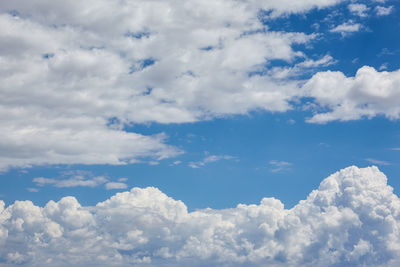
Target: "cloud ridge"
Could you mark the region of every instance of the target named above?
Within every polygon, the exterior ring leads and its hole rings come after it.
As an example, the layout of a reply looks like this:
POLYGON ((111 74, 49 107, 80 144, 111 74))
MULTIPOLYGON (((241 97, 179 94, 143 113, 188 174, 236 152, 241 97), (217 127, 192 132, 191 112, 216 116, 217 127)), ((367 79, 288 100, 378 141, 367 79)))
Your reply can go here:
POLYGON ((318 189, 311 192, 308 197, 289 210, 278 200, 273 198, 263 198, 258 206, 240 204, 235 208, 220 210, 208 209, 189 212, 183 202, 172 199, 156 188, 134 188, 130 191, 119 193, 93 207, 82 207, 74 197, 64 197, 59 202, 51 201, 44 207, 39 207, 28 201, 18 201, 7 207, 0 200, 0 261, 11 266, 24 263, 33 266, 96 266, 100 265, 127 266, 134 264, 138 266, 258 266, 262 265, 277 266, 396 266, 400 258, 400 201, 387 184, 387 178, 377 167, 359 168, 352 166, 335 173, 322 181, 318 189))

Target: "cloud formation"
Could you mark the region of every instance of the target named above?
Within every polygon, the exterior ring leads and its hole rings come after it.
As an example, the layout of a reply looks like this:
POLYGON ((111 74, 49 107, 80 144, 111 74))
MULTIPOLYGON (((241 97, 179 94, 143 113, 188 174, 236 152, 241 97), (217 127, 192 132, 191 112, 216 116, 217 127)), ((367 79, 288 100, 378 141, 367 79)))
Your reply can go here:
POLYGON ((214 162, 216 162, 222 160, 232 160, 236 158, 234 156, 226 155, 207 155, 203 160, 194 162, 189 162, 188 166, 192 168, 198 168, 203 167, 208 164, 214 162))
MULTIPOLYGON (((127 131, 125 127, 140 123, 176 123, 193 122, 236 114, 245 114, 253 110, 282 112, 293 109, 293 103, 303 96, 303 90, 298 86, 304 82, 296 79, 303 70, 308 73, 318 67, 333 64, 336 60, 327 55, 315 60, 309 58, 304 47, 315 41, 318 35, 299 32, 272 31, 261 21, 260 16, 278 17, 293 13, 303 13, 315 8, 321 9, 343 2, 339 0, 263 1, 246 0, 188 1, 183 4, 172 0, 138 1, 83 1, 73 2, 42 0, 14 0, 0 3, 0 92, 0 172, 12 167, 28 167, 33 165, 56 164, 128 164, 145 160, 150 162, 175 156, 183 152, 166 144, 168 138, 162 133, 150 136, 127 131), (293 67, 267 69, 270 63, 278 60, 293 67)), ((342 34, 359 30, 359 24, 347 23, 331 30, 342 34)), ((379 8, 381 14, 389 12, 379 8)), ((353 4, 352 9, 361 7, 353 4)))
POLYGON ((259 205, 239 205, 234 208, 222 210, 207 209, 189 212, 183 202, 172 199, 155 188, 134 188, 130 191, 117 194, 93 207, 82 207, 74 197, 65 197, 57 202, 51 201, 44 207, 39 207, 28 201, 18 201, 7 207, 0 200, 0 261, 11 266, 24 263, 33 266, 94 266, 98 265, 129 266, 133 264, 141 266, 251 266, 269 265, 282 266, 396 266, 400 259, 400 201, 387 182, 386 176, 375 167, 364 168, 348 167, 323 180, 318 189, 311 192, 308 197, 288 211, 279 200, 272 198, 263 198, 259 205))
MULTIPOLYGON (((121 178, 116 181, 110 181, 109 178, 102 176, 94 176, 91 172, 83 171, 74 171, 72 172, 66 172, 61 175, 61 177, 55 178, 37 177, 32 180, 38 187, 51 186, 59 188, 78 187, 96 187, 104 184, 104 185, 107 190, 116 189, 124 189, 128 186, 123 182, 127 181, 127 178, 121 178)), ((37 192, 40 190, 37 188, 27 188, 28 191, 33 192, 37 192)))
POLYGON ((399 103, 400 95, 400 71, 387 72, 387 71, 378 72, 373 67, 365 66, 358 70, 354 77, 347 77, 341 72, 334 72, 330 71, 316 73, 304 86, 305 94, 315 99, 314 103, 318 105, 315 110, 315 115, 307 121, 317 123, 324 123, 335 120, 344 121, 355 120, 364 117, 372 118, 376 116, 381 115, 391 119, 400 119, 400 107, 399 103))

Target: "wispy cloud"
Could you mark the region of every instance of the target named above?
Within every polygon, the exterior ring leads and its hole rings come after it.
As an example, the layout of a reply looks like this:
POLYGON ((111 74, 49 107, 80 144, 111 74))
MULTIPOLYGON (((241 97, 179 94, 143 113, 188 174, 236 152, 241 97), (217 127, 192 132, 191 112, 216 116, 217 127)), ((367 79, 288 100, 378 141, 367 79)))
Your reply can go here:
POLYGON ((283 161, 271 160, 269 163, 271 167, 270 171, 273 172, 279 172, 284 171, 289 169, 292 164, 292 163, 285 161, 283 161))
POLYGON ((109 182, 105 184, 105 188, 108 190, 117 189, 126 189, 128 187, 127 184, 120 182, 109 182))
POLYGON ((27 188, 27 191, 32 192, 37 192, 40 190, 37 188, 27 188))
POLYGON ((377 165, 383 165, 387 166, 388 165, 392 165, 389 162, 375 159, 371 158, 366 158, 365 160, 370 163, 377 165))
POLYGON ((202 161, 191 162, 187 165, 192 168, 199 168, 204 166, 209 163, 216 162, 222 160, 230 160, 235 159, 235 157, 228 155, 210 155, 201 160, 202 161))
POLYGON ((72 187, 76 187, 80 186, 85 187, 95 187, 99 185, 103 184, 108 181, 105 177, 101 176, 94 177, 88 179, 82 176, 72 176, 72 177, 65 179, 48 178, 42 177, 38 177, 33 179, 33 182, 35 182, 37 186, 41 186, 42 187, 48 185, 50 185, 59 188, 72 187))
POLYGON ((350 21, 339 25, 331 29, 330 32, 336 33, 340 33, 343 37, 351 33, 360 31, 362 27, 362 25, 358 23, 354 23, 351 21, 350 21))
POLYGON ((169 165, 171 166, 175 166, 178 165, 182 163, 180 160, 177 160, 173 162, 169 165))
MULTIPOLYGON (((124 189, 128 187, 124 182, 127 181, 127 178, 119 178, 118 182, 110 181, 108 177, 102 176, 94 176, 93 173, 84 171, 73 171, 62 173, 61 177, 55 178, 37 177, 32 180, 38 187, 50 186, 58 188, 84 187, 96 187, 104 184, 104 185, 107 190, 112 189, 124 189)), ((37 192, 39 188, 27 188, 28 191, 33 192, 37 192)))

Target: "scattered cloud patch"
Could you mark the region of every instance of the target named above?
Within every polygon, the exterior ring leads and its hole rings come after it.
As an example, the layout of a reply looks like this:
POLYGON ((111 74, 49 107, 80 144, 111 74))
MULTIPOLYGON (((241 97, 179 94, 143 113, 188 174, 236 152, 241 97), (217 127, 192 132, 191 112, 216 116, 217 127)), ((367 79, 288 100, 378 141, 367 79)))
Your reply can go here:
POLYGON ((37 188, 28 188, 26 189, 30 192, 39 192, 39 189, 37 188))
POLYGON ((198 168, 203 167, 208 164, 214 162, 216 162, 222 160, 230 160, 235 159, 235 157, 228 155, 208 155, 210 156, 206 156, 203 160, 195 162, 190 162, 188 165, 189 167, 194 168, 198 168))
POLYGON ((349 34, 360 31, 362 29, 362 25, 359 23, 354 23, 353 21, 349 21, 339 25, 331 29, 330 32, 336 33, 340 33, 342 36, 343 37, 347 36, 349 34))
POLYGON ((286 209, 279 199, 264 198, 257 204, 246 205, 240 204, 234 208, 221 210, 208 209, 188 212, 186 205, 181 201, 174 200, 155 188, 137 188, 116 194, 109 199, 92 207, 83 206, 73 197, 65 197, 57 202, 51 200, 43 207, 36 206, 30 201, 18 201, 6 207, 0 200, 0 260, 7 265, 24 264, 28 266, 79 266, 101 265, 124 266, 138 265, 143 266, 328 266, 397 266, 400 261, 400 200, 387 183, 387 178, 375 167, 362 168, 349 167, 334 174, 322 181, 318 189, 312 191, 305 200, 301 201, 291 209, 286 209))
POLYGON ((86 178, 80 175, 76 175, 65 179, 48 178, 40 177, 34 178, 33 181, 36 185, 41 187, 49 185, 59 188, 74 187, 82 186, 85 187, 96 187, 108 181, 105 177, 101 176, 94 177, 90 178, 86 178))
POLYGON ((105 188, 108 190, 117 189, 126 189, 128 187, 127 184, 120 182, 109 182, 105 184, 105 188))
POLYGON ((182 161, 178 160, 173 162, 169 165, 171 166, 175 166, 178 165, 182 163, 182 161))
POLYGON ((192 1, 182 4, 172 0, 138 1, 86 1, 54 3, 50 1, 42 1, 35 6, 28 0, 2 1, 0 5, 0 40, 8 40, 0 44, 1 69, 0 76, 3 81, 0 86, 0 114, 3 118, 0 123, 0 170, 49 164, 130 164, 143 161, 166 159, 179 155, 182 151, 166 144, 168 138, 164 134, 150 136, 123 130, 125 126, 134 123, 177 123, 192 122, 235 114, 244 114, 256 109, 282 113, 291 108, 291 100, 297 96, 298 81, 277 81, 272 77, 260 74, 249 77, 249 73, 262 73, 265 65, 274 60, 281 60, 290 64, 305 57, 305 52, 297 45, 307 45, 315 39, 315 35, 298 32, 270 31, 259 19, 261 10, 267 11, 274 17, 297 13, 303 13, 315 8, 326 8, 342 2, 341 0, 267 1, 245 1, 223 0, 212 2, 192 1))
POLYGON ((349 3, 348 8, 351 13, 360 17, 366 17, 367 15, 367 11, 370 9, 364 4, 350 4, 349 3))
POLYGON ((366 158, 365 160, 370 163, 376 165, 383 165, 388 166, 386 165, 391 165, 390 163, 386 161, 378 160, 371 158, 366 158))
POLYGON ((394 6, 385 7, 381 6, 376 6, 375 9, 376 14, 379 16, 384 16, 388 15, 392 13, 394 9, 394 6))
MULTIPOLYGON (((110 178, 103 176, 94 176, 91 172, 85 171, 70 171, 68 172, 63 172, 61 176, 62 177, 54 178, 37 177, 32 180, 38 187, 51 186, 58 188, 84 187, 97 187, 103 184, 107 190, 114 189, 124 189, 128 187, 125 183, 128 179, 126 178, 121 178, 117 179, 117 182, 113 181, 110 181, 110 178)), ((31 192, 37 192, 39 188, 28 188, 27 190, 31 192)))
POLYGON ((285 171, 289 169, 292 164, 292 163, 284 161, 271 160, 269 163, 272 168, 269 170, 272 172, 276 172, 274 173, 285 171))

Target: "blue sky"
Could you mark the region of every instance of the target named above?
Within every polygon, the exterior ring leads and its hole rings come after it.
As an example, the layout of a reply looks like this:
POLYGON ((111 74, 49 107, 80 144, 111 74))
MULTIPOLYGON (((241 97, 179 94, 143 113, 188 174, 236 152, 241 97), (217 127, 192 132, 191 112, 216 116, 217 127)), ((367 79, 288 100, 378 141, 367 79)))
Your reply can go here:
MULTIPOLYGON (((265 196, 280 200, 288 210, 298 205, 330 175, 349 166, 365 167, 376 166, 387 176, 387 183, 393 187, 396 199, 400 191, 400 7, 397 1, 384 0, 354 1, 245 1, 222 0, 213 2, 189 1, 182 5, 172 1, 151 1, 70 3, 20 0, 0 4, 0 58, 1 62, 0 109, 2 120, 0 124, 0 198, 11 211, 16 200, 28 200, 40 207, 67 196, 75 197, 86 212, 100 202, 121 197, 118 193, 137 187, 156 198, 164 199, 164 194, 183 203, 189 211, 219 212, 243 204, 258 204, 265 196), (150 191, 145 187, 154 187, 161 192, 150 191)), ((32 263, 28 251, 17 250, 3 240, 9 254, 0 254, 0 261, 9 264, 32 263)), ((367 177, 366 188, 356 190, 371 190, 374 179, 382 174, 376 170, 363 169, 355 171, 347 169, 335 178, 340 182, 350 175, 367 177)), ((360 258, 353 261, 344 253, 336 264, 378 263, 378 259, 360 258)), ((362 247, 382 247, 370 240, 361 239, 352 243, 353 252, 362 247)), ((179 257, 164 261, 157 256, 154 260, 160 264, 182 264, 179 257)), ((259 264, 263 262, 251 257, 236 264, 259 264)), ((38 255, 57 261, 57 257, 42 251, 38 255)), ((150 264, 145 257, 134 256, 143 264, 150 264)), ((388 252, 387 262, 400 259, 388 252)), ((383 179, 375 179, 382 181, 382 192, 389 190, 383 179)), ((161 255, 159 250, 138 255, 161 255)), ((162 203, 173 209, 181 205, 162 203)), ((156 229, 142 240, 150 240, 156 229)), ((130 263, 122 256, 121 265, 130 263)), ((64 229, 69 228, 51 217, 64 229)), ((7 233, 14 231, 6 225, 7 233)), ((273 259, 279 261, 279 252, 273 259)), ((222 255, 219 262, 226 262, 222 255)))

